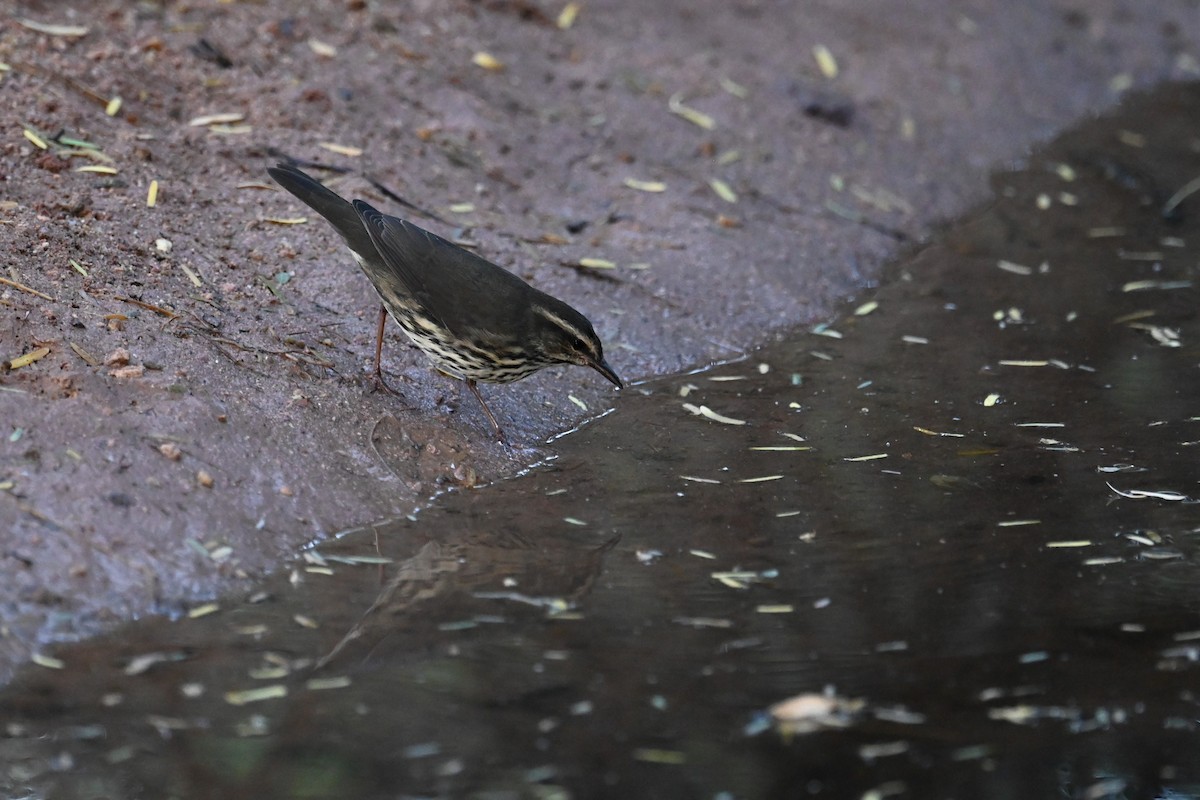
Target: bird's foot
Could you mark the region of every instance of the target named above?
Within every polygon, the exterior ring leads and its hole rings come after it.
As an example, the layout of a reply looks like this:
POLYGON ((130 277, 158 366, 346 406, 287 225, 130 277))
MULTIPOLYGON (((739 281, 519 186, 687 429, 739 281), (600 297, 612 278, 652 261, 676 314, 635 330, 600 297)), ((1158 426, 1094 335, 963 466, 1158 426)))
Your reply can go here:
POLYGON ((403 394, 389 385, 384 378, 381 371, 375 371, 370 378, 371 390, 372 393, 382 391, 397 397, 403 397, 403 394))

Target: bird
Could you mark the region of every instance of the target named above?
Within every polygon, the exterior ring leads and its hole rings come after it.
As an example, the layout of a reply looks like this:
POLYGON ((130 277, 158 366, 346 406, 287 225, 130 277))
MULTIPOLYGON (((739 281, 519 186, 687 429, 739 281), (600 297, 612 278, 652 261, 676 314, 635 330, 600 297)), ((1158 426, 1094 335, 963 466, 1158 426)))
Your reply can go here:
POLYGON ((394 393, 383 381, 380 363, 385 320, 388 314, 441 372, 463 381, 479 403, 497 439, 507 446, 507 439, 479 389, 476 382, 509 383, 556 364, 578 365, 592 368, 619 389, 625 384, 604 358, 602 343, 588 319, 569 304, 533 287, 517 275, 402 218, 385 214, 361 199, 348 201, 291 163, 281 162, 267 171, 277 183, 325 218, 336 229, 381 299, 375 355, 375 381, 394 393))

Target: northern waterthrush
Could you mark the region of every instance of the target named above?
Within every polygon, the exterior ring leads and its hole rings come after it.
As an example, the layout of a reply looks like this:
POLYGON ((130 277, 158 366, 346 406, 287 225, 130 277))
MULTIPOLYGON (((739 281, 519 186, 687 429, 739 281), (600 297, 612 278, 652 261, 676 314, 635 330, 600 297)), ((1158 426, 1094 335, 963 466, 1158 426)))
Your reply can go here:
POLYGON ((507 441, 475 382, 513 382, 556 363, 589 366, 620 388, 622 381, 604 359, 602 345, 587 318, 568 304, 535 288, 508 271, 405 220, 381 213, 361 199, 349 202, 294 166, 282 163, 267 171, 276 182, 325 217, 337 230, 382 300, 377 336, 375 374, 381 384, 380 359, 386 310, 411 340, 442 371, 465 382, 480 404, 499 440, 507 441))

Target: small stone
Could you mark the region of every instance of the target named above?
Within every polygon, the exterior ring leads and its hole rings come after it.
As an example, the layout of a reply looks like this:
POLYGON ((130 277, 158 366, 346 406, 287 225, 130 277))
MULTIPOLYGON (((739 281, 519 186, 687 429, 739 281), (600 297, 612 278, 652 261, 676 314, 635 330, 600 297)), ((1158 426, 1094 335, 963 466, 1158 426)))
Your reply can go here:
POLYGON ((453 475, 456 482, 465 488, 473 488, 477 485, 478 479, 475 470, 470 466, 459 464, 453 468, 453 475))
POLYGON ((170 442, 166 442, 159 446, 159 452, 164 456, 173 461, 179 461, 182 456, 182 451, 177 444, 170 442))
POLYGON ((214 481, 213 476, 207 471, 202 469, 197 472, 196 479, 199 485, 204 488, 212 488, 214 481))
POLYGON ((145 368, 141 365, 130 365, 110 370, 109 375, 113 377, 123 379, 140 377, 144 374, 145 368))
POLYGON ((126 348, 118 347, 107 355, 104 360, 105 366, 123 366, 129 363, 131 357, 130 353, 126 348))

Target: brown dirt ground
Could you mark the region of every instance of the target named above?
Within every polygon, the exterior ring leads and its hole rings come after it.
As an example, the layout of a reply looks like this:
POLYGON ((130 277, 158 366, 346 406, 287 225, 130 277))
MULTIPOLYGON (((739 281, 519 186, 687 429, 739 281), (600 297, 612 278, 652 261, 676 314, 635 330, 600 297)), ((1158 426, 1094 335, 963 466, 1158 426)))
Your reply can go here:
MULTIPOLYGON (((444 489, 499 479, 553 453, 552 444, 506 450, 492 441, 480 411, 391 329, 384 364, 406 400, 367 391, 376 309, 374 294, 329 227, 265 179, 277 153, 352 169, 333 186, 461 240, 586 312, 604 339, 609 360, 627 381, 735 356, 787 326, 811 323, 876 277, 884 261, 984 196, 988 167, 1013 160, 1082 114, 1109 106, 1123 89, 1197 75, 1197 0, 1145 4, 1020 2, 708 0, 684 3, 588 0, 568 30, 555 24, 563 3, 526 0, 128 3, 105 0, 85 4, 23 3, 0 26, 0 109, 0 245, 6 255, 0 288, 0 361, 49 347, 44 359, 0 374, 0 556, 9 579, 0 584, 0 663, 7 669, 40 641, 74 637, 143 612, 176 610, 269 571, 307 542, 377 519, 411 513, 444 489), (22 129, 46 139, 60 135, 92 142, 108 159, 37 146, 22 129), (387 199, 364 176, 449 223, 431 221, 387 199), (672 97, 714 121, 708 130, 669 110, 672 97), (21 20, 87 27, 84 35, 47 34, 21 20), (820 44, 836 57, 837 76, 823 75, 812 52, 820 44), (243 114, 227 128, 189 124, 199 115, 243 114), (610 259, 616 269, 579 269, 580 258, 610 259), (629 178, 666 184, 654 194, 624 185, 629 178), (730 204, 710 187, 717 177, 738 195, 730 204), (359 158, 332 152, 322 142, 362 148, 359 158), (472 61, 488 52, 504 66, 490 71, 472 61), (111 159, 114 175, 76 171, 111 159), (146 207, 150 181, 159 183, 158 205, 146 207), (106 99, 124 99, 115 116, 105 115, 106 99), (299 216, 309 224, 281 225, 270 220, 299 216)), ((538 444, 615 402, 612 388, 585 370, 555 370, 486 393, 512 440, 538 444)))

